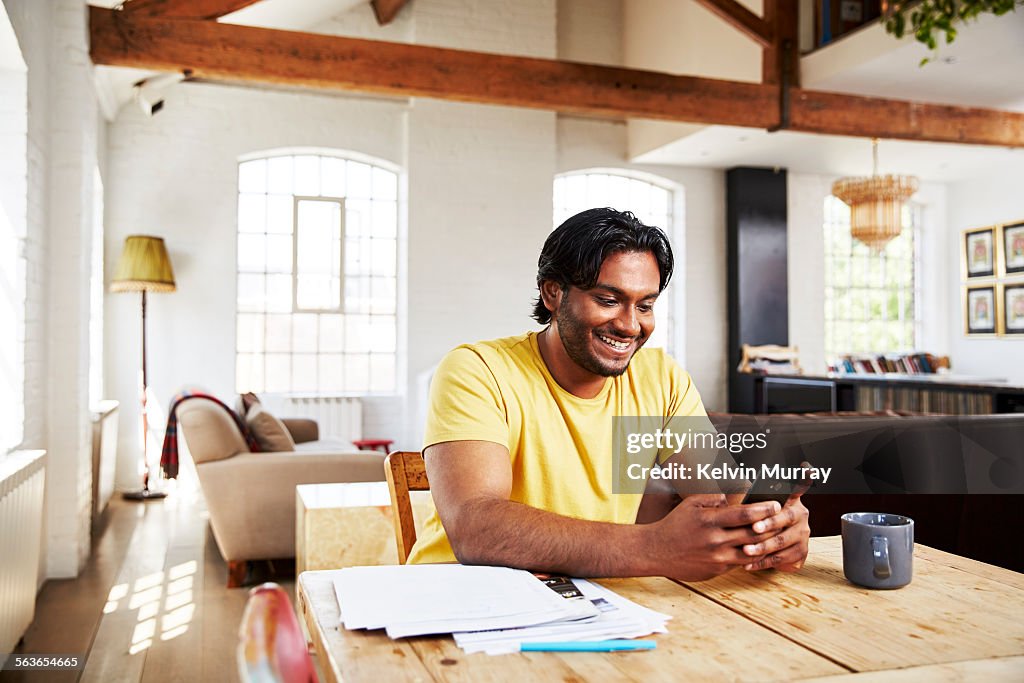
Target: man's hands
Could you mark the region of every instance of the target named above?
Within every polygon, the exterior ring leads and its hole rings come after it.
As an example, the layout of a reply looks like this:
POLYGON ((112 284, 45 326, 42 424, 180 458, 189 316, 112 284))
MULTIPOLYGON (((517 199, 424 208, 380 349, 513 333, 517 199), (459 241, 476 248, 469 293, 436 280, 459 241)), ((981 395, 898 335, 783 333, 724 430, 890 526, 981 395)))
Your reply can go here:
POLYGON ((701 494, 688 496, 666 516, 653 524, 655 548, 653 554, 664 575, 677 580, 698 581, 709 579, 736 567, 750 565, 752 556, 744 552, 744 548, 759 545, 775 535, 767 529, 761 532, 755 531, 756 525, 775 524, 772 520, 781 515, 778 503, 770 502, 745 505, 729 505, 723 494, 701 494))
POLYGON ((797 571, 802 567, 806 559, 810 534, 809 521, 809 512, 800 499, 802 492, 791 496, 779 513, 753 524, 752 530, 759 534, 768 534, 770 538, 744 545, 742 549, 750 561, 743 566, 748 570, 756 570, 774 568, 784 571, 797 571))
POLYGON ((775 568, 784 571, 795 571, 801 568, 806 560, 810 531, 808 523, 809 513, 800 500, 801 492, 792 496, 780 510, 778 503, 772 502, 743 505, 729 505, 724 495, 693 495, 687 497, 667 515, 656 523, 659 546, 656 554, 666 576, 682 581, 699 581, 712 578, 740 566, 748 570, 775 568))

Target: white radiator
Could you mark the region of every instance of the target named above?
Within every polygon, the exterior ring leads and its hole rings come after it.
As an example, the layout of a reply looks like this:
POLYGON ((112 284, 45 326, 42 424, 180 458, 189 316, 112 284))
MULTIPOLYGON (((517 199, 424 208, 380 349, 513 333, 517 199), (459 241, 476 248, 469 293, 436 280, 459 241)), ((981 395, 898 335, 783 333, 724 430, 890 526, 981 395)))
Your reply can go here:
POLYGON ((285 417, 313 418, 318 424, 320 438, 338 439, 348 442, 362 439, 362 404, 360 399, 351 397, 297 396, 280 397, 283 403, 275 414, 285 417))
POLYGON ((14 452, 0 459, 0 653, 11 653, 33 619, 38 579, 42 527, 45 466, 44 450, 14 452))

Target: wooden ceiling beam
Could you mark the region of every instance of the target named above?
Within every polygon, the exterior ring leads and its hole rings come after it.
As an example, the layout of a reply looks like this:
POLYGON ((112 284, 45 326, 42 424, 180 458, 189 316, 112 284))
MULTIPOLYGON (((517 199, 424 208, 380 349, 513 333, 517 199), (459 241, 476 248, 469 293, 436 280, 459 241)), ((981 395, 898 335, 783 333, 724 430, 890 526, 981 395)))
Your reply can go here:
MULTIPOLYGON (((780 85, 736 82, 552 60, 510 56, 180 19, 149 18, 90 6, 91 57, 96 64, 180 72, 191 69, 193 78, 239 84, 273 84, 537 108, 574 114, 644 118, 769 129, 780 128, 780 85)), ((795 89, 791 89, 790 129, 814 133, 1024 147, 1024 114, 1020 113, 881 99, 795 89)))
POLYGON ((403 96, 421 96, 441 99, 553 110, 567 113, 616 117, 637 117, 766 128, 775 122, 775 88, 754 83, 743 83, 584 64, 268 29, 211 22, 132 17, 120 12, 90 6, 91 57, 96 64, 166 71, 191 70, 191 78, 224 82, 274 84, 403 96))
POLYGON ((124 11, 138 16, 149 17, 161 17, 206 20, 215 20, 222 16, 226 15, 253 4, 259 0, 131 0, 124 5, 124 11))
POLYGON ((763 47, 770 47, 773 43, 774 30, 771 24, 760 17, 735 0, 695 0, 701 5, 743 33, 763 47))
POLYGON ((392 21, 395 17, 408 2, 408 0, 372 0, 371 5, 378 23, 381 26, 386 25, 392 21))

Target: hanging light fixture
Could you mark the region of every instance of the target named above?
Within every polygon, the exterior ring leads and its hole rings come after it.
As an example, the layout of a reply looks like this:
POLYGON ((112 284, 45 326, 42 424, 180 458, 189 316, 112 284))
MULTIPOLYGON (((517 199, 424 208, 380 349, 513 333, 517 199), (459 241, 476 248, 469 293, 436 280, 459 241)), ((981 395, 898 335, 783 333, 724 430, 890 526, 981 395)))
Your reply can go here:
POLYGON ((851 207, 851 236, 867 245, 873 253, 881 252, 890 241, 900 234, 902 226, 902 209, 904 204, 918 188, 918 179, 913 176, 891 175, 878 176, 878 138, 872 139, 873 169, 871 177, 843 177, 832 185, 832 194, 851 207))

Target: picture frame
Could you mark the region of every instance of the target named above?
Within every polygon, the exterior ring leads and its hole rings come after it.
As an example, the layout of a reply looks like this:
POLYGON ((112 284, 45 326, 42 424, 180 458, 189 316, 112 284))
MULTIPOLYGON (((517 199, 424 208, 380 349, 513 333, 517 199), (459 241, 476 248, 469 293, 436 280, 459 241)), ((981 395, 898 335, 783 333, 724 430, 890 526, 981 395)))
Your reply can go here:
POLYGON ((995 284, 980 286, 968 286, 964 288, 963 301, 965 335, 972 336, 993 336, 997 334, 997 322, 998 318, 997 303, 997 288, 995 284))
POLYGON ((994 276, 996 271, 996 252, 997 246, 995 226, 985 228, 964 230, 963 239, 962 265, 965 279, 988 277, 994 276))
POLYGON ((1024 220, 1010 224, 1004 224, 1001 228, 1000 242, 1002 259, 1002 275, 1024 274, 1024 220))
POLYGON ((1002 311, 1000 315, 1000 334, 1019 337, 1024 340, 1024 281, 1007 283, 1001 286, 1002 291, 1000 297, 1002 311))

